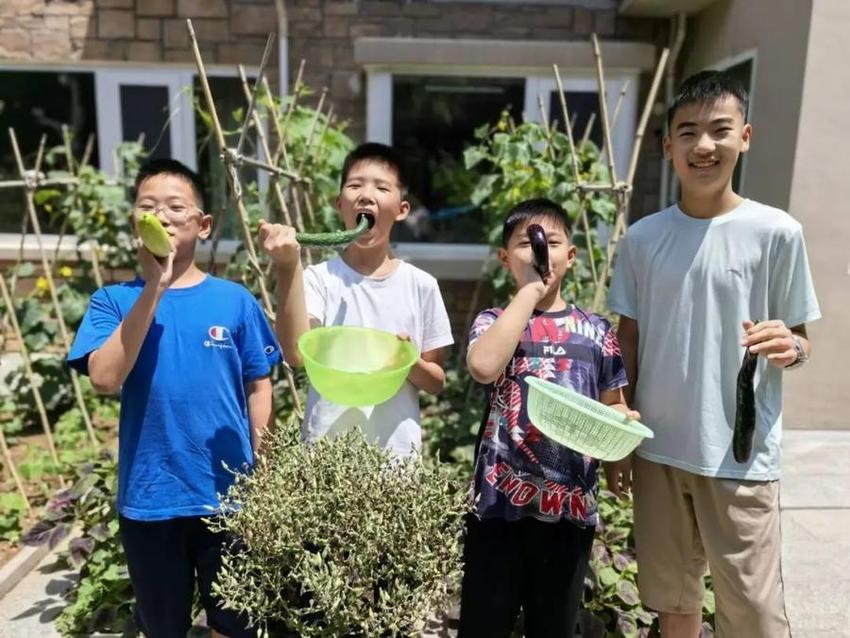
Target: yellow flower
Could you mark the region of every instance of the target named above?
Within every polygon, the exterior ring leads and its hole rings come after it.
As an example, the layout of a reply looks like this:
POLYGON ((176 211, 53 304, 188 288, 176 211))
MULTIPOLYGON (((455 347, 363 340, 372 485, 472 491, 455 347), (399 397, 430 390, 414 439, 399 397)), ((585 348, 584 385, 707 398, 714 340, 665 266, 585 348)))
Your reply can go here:
POLYGON ((61 277, 66 278, 70 278, 73 274, 73 273, 72 269, 68 266, 64 266, 59 269, 59 273, 61 277))
POLYGON ((36 290, 39 294, 43 294, 49 291, 49 286, 47 280, 43 276, 39 276, 35 284, 36 290))

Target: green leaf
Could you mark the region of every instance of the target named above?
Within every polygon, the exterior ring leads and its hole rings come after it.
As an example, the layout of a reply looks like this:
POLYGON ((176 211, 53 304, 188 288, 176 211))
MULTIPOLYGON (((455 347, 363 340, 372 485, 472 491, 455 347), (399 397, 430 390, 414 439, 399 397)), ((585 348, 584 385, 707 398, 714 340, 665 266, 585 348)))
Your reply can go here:
POLYGON ((624 579, 618 582, 616 588, 617 597, 624 603, 629 606, 633 606, 638 605, 640 601, 637 588, 633 583, 624 579))
POLYGON ((469 169, 473 168, 488 157, 487 156, 485 151, 479 147, 468 147, 464 152, 463 156, 464 158, 464 164, 465 168, 469 169))
POLYGON ((620 577, 618 573, 611 567, 605 567, 597 572, 597 574, 599 581, 603 586, 608 587, 615 585, 619 581, 620 577))

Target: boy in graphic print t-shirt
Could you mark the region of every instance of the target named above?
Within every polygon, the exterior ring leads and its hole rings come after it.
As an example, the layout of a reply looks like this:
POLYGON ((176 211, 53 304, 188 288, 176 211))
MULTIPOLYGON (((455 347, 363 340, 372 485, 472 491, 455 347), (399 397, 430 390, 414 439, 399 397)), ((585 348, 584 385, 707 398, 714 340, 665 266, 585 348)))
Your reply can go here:
POLYGON ((626 407, 622 391, 627 381, 616 337, 608 321, 565 302, 561 294, 561 282, 575 258, 566 215, 561 207, 543 198, 517 204, 505 221, 500 259, 516 281, 517 293, 507 307, 484 310, 472 325, 467 363, 474 379, 489 385, 488 407, 479 437, 474 474, 475 513, 468 520, 461 611, 460 638, 508 636, 522 607, 526 637, 573 636, 597 517, 596 508, 598 462, 547 438, 528 420, 526 376, 535 376, 569 388, 637 417, 626 407), (526 230, 530 224, 539 224, 545 230, 549 247, 549 272, 543 280, 532 267, 532 251, 526 230))

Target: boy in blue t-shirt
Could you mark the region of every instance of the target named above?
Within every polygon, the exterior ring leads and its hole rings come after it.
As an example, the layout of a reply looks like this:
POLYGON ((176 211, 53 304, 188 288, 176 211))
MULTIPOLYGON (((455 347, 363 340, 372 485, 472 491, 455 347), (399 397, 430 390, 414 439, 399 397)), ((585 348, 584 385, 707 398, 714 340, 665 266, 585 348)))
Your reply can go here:
POLYGON ((474 379, 489 386, 488 406, 479 436, 474 473, 475 512, 468 518, 459 638, 508 638, 521 608, 524 612, 525 634, 528 638, 573 637, 597 518, 598 462, 546 438, 528 418, 526 377, 535 376, 572 389, 636 418, 640 415, 626 407, 622 389, 628 383, 616 336, 608 321, 566 302, 561 293, 562 280, 575 259, 567 216, 561 207, 545 198, 522 202, 512 209, 505 222, 499 257, 516 282, 517 293, 506 307, 481 311, 471 329, 467 364, 474 379), (543 279, 533 268, 532 248, 526 231, 530 224, 539 224, 546 231, 549 253, 549 271, 543 279))
POLYGON ((213 635, 254 636, 243 617, 218 607, 211 595, 225 538, 208 530, 202 517, 219 507, 218 493, 224 493, 234 480, 230 470, 251 466, 265 429, 273 420, 271 370, 282 358, 272 331, 254 297, 243 286, 205 274, 194 263, 196 240, 209 237, 213 219, 202 211, 202 191, 197 175, 175 160, 153 160, 141 168, 135 183, 134 221, 143 212, 155 213, 171 237, 172 252, 161 260, 141 246, 138 254, 143 276, 134 281, 107 286, 94 293, 67 360, 71 366, 90 377, 94 389, 101 393, 121 393, 117 505, 121 537, 137 602, 136 616, 141 629, 148 638, 183 637, 190 628, 193 593, 196 581, 213 635))

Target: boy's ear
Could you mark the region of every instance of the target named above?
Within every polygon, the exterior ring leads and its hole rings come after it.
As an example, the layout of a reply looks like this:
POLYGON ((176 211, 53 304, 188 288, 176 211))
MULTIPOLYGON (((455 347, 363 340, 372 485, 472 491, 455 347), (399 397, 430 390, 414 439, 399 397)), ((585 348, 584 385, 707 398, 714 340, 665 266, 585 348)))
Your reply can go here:
POLYGON ((209 238, 212 232, 213 224, 213 219, 212 215, 202 214, 200 222, 200 229, 198 234, 198 238, 205 240, 209 238))
POLYGON ((568 255, 567 268, 572 267, 576 259, 577 255, 577 247, 573 244, 571 242, 568 251, 568 255))
POLYGON ((662 141, 664 157, 667 161, 671 159, 671 138, 669 134, 668 134, 663 137, 662 141))
POLYGON ((746 153, 749 149, 751 141, 752 132, 752 128, 751 124, 747 123, 743 126, 742 135, 742 143, 740 153, 746 153))
POLYGON ((507 249, 503 247, 499 247, 497 251, 497 256, 503 267, 507 269, 509 267, 508 262, 508 253, 507 249))
POLYGON ((401 221, 408 217, 410 210, 410 202, 405 199, 402 199, 400 204, 399 213, 395 217, 395 221, 401 221))

